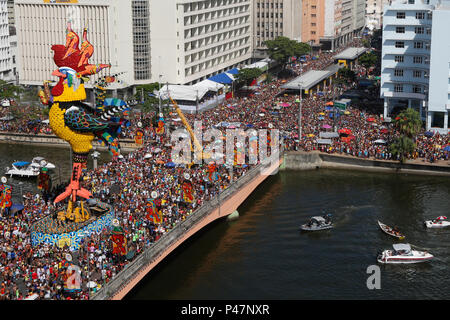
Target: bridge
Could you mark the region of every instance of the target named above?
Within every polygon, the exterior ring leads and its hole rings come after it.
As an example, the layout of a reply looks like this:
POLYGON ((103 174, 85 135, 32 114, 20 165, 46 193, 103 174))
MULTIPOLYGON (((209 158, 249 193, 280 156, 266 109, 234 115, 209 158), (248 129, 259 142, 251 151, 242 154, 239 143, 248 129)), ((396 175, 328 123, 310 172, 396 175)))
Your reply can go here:
POLYGON ((109 282, 90 298, 93 300, 119 300, 123 298, 159 263, 185 241, 197 232, 214 221, 232 214, 263 181, 270 175, 276 173, 283 161, 281 157, 276 163, 261 164, 253 168, 214 198, 200 207, 180 223, 154 243, 135 259, 130 263, 109 282))

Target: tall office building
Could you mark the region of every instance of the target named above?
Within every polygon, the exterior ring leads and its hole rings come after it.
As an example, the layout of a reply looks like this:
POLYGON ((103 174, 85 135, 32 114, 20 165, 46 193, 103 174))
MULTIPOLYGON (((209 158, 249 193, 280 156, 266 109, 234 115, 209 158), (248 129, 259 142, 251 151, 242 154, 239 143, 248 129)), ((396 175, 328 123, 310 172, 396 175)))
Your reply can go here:
POLYGON ((150 64, 145 62, 141 56, 141 50, 145 51, 140 45, 145 39, 145 34, 149 35, 148 24, 140 26, 138 21, 143 14, 139 8, 141 3, 148 3, 148 0, 42 0, 15 0, 15 10, 18 44, 18 64, 20 83, 28 85, 42 85, 43 80, 58 79, 50 74, 56 67, 54 63, 51 48, 52 44, 65 44, 67 23, 71 21, 73 30, 81 37, 85 26, 88 30, 87 35, 88 39, 94 46, 94 52, 89 61, 91 64, 108 63, 113 66, 92 77, 86 87, 91 88, 93 83, 101 76, 108 74, 124 73, 120 76, 121 83, 117 82, 108 87, 116 96, 125 97, 132 93, 129 87, 148 82, 150 78, 150 64))
POLYGON ((7 0, 0 0, 0 79, 5 80, 10 80, 11 74, 11 64, 10 47, 9 30, 8 19, 8 15, 7 0))
POLYGON ((150 11, 151 37, 151 49, 153 77, 156 81, 167 82, 175 84, 192 84, 222 72, 249 62, 251 58, 252 38, 251 25, 252 19, 251 0, 206 0, 202 1, 176 0, 151 0, 150 11))
POLYGON ((381 96, 384 100, 384 112, 385 116, 407 107, 417 109, 426 121, 427 128, 447 134, 448 130, 448 110, 450 110, 450 49, 447 32, 450 28, 450 0, 398 0, 387 6, 384 16, 382 57, 381 96))
POLYGON ((272 40, 280 36, 284 36, 294 40, 301 41, 302 36, 301 32, 302 24, 302 18, 301 14, 302 10, 302 2, 298 0, 253 0, 253 45, 255 57, 260 57, 259 53, 261 53, 268 48, 263 43, 268 40, 272 40))
POLYGON ((365 24, 365 4, 364 0, 304 0, 302 3, 302 42, 307 42, 314 46, 320 46, 322 50, 332 50, 352 40, 355 35, 359 34, 365 24))

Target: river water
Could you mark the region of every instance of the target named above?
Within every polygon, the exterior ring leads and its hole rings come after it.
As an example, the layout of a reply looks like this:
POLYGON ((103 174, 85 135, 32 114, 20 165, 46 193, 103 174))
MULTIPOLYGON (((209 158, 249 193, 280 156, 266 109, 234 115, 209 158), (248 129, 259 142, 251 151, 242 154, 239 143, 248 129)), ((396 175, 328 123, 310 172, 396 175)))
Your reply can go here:
MULTIPOLYGON (((450 288, 450 229, 430 230, 425 229, 422 221, 442 215, 448 215, 450 206, 450 179, 445 177, 418 176, 401 174, 369 173, 322 169, 314 171, 280 171, 278 175, 269 177, 239 208, 240 219, 230 221, 222 219, 202 230, 176 250, 147 276, 126 298, 133 299, 374 299, 447 299, 450 288), (368 266, 376 264, 377 251, 390 248, 397 241, 382 232, 377 225, 377 220, 392 226, 397 225, 406 236, 406 241, 421 249, 429 250, 435 257, 430 263, 414 265, 381 266, 381 290, 368 290, 366 283, 368 266), (299 233, 299 226, 314 215, 321 215, 325 212, 333 213, 335 229, 314 233, 299 233)), ((58 175, 60 167, 63 176, 68 177, 71 170, 69 149, 0 144, 0 172, 14 161, 29 161, 36 156, 43 156, 58 167, 52 174, 58 175)), ((36 188, 35 179, 8 179, 13 188, 36 188)), ((101 153, 99 165, 111 159, 108 153, 101 153)), ((87 165, 92 168, 92 157, 87 165)))
POLYGON ((446 178, 398 174, 368 173, 333 170, 287 171, 268 178, 246 201, 239 209, 240 218, 234 221, 220 220, 202 231, 179 248, 145 278, 126 298, 131 299, 370 299, 448 299, 450 286, 450 230, 426 230, 422 221, 442 215, 448 215, 450 206, 450 179, 446 178), (376 264, 376 255, 379 250, 389 249, 396 240, 383 233, 377 225, 377 220, 392 226, 397 225, 406 236, 406 241, 421 249, 429 250, 436 258, 426 264, 381 266, 381 290, 371 290, 367 289, 368 266, 376 264), (318 233, 300 233, 298 227, 310 217, 325 212, 332 212, 336 228, 318 233))

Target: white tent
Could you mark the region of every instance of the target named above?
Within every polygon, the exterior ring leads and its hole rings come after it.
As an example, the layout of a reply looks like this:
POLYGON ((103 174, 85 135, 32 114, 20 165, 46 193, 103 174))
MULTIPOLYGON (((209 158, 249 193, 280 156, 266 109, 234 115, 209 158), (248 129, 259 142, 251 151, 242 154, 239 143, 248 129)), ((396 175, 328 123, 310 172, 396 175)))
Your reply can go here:
POLYGON ((179 85, 170 85, 170 84, 162 87, 159 92, 162 99, 168 99, 170 95, 170 97, 175 100, 179 100, 196 101, 198 97, 199 101, 206 93, 208 89, 204 87, 193 88, 193 86, 179 85))
POLYGON ((216 92, 221 89, 224 88, 224 85, 216 82, 206 79, 202 81, 193 85, 192 87, 194 90, 198 90, 207 89, 208 91, 212 91, 216 92))

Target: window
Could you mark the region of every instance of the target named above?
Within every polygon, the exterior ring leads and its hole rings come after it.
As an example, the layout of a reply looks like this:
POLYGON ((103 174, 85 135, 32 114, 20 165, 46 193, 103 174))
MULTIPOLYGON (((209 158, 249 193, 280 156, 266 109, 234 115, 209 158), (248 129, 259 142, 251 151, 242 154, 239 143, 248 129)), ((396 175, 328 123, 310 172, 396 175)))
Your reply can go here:
POLYGON ((418 64, 422 64, 422 57, 420 56, 414 56, 413 59, 413 63, 418 64))
POLYGON ((402 56, 397 56, 399 55, 395 56, 394 60, 396 61, 394 62, 398 62, 400 63, 404 62, 404 57, 402 56))
POLYGON ((408 0, 408 4, 414 4, 415 2, 415 0, 408 0))
POLYGON ((423 47, 423 42, 414 42, 414 48, 418 49, 422 49, 423 47))
POLYGON ((405 27, 396 27, 396 33, 405 33, 405 27))
POLYGON ((413 73, 413 77, 416 78, 421 78, 422 76, 422 72, 418 70, 414 70, 413 73))
POLYGON ((397 12, 397 19, 405 19, 405 12, 397 12))
POLYGON ((425 19, 425 12, 416 12, 416 19, 425 19))
POLYGON ((418 34, 423 34, 424 32, 424 27, 415 27, 415 33, 418 34))
POLYGON ((394 76, 401 77, 403 76, 403 69, 394 69, 394 76))
POLYGON ((401 84, 395 84, 394 87, 394 92, 403 92, 403 85, 401 84))
POLYGON ((398 48, 404 48, 404 42, 402 41, 396 41, 395 43, 395 47, 398 48))
POLYGON ((427 15, 427 19, 430 20, 432 19, 432 12, 428 12, 427 15))
POLYGON ((413 88, 413 93, 422 93, 422 88, 420 86, 414 85, 413 88))

